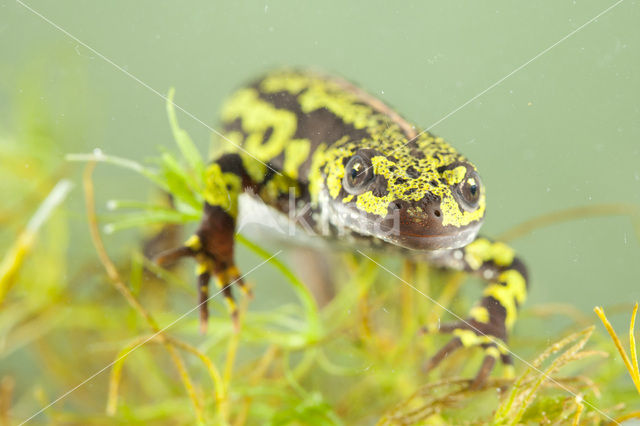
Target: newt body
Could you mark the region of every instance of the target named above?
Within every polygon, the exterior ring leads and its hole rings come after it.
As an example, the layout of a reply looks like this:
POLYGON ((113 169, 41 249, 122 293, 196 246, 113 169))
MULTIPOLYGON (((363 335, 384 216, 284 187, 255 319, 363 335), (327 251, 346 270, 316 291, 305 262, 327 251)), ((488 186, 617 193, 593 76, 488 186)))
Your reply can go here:
MULTIPOLYGON (((508 245, 477 236, 484 217, 486 205, 485 191, 475 166, 441 138, 419 130, 382 102, 344 80, 310 72, 284 70, 271 73, 234 93, 222 109, 224 135, 238 145, 214 159, 207 168, 204 213, 200 227, 184 246, 164 256, 163 260, 192 255, 197 260, 201 303, 207 300, 209 279, 213 277, 223 291, 234 317, 236 310, 229 284, 234 282, 244 287, 234 263, 233 249, 240 194, 247 192, 276 211, 293 219, 304 232, 360 247, 374 247, 419 255, 438 267, 467 271, 483 278, 487 283, 482 298, 471 310, 466 321, 441 326, 439 331, 452 333, 453 339, 429 361, 432 368, 450 352, 461 346, 478 346, 485 350, 485 359, 476 380, 479 384, 487 377, 497 359, 510 365, 512 361, 504 347, 495 341, 505 342, 527 293, 527 274, 525 266, 508 245)), ((204 328, 208 316, 205 302, 201 310, 201 320, 204 328)))

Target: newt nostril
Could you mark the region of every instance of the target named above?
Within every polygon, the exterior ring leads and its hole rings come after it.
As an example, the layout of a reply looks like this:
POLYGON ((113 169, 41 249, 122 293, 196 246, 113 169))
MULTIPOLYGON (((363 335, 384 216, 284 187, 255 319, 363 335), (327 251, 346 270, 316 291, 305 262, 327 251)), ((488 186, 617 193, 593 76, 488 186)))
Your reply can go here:
POLYGON ((401 210, 402 208, 402 206, 400 202, 392 202, 391 205, 392 208, 396 210, 401 210))
POLYGON ((434 211, 434 215, 437 217, 441 217, 441 211, 437 209, 435 210, 434 211))

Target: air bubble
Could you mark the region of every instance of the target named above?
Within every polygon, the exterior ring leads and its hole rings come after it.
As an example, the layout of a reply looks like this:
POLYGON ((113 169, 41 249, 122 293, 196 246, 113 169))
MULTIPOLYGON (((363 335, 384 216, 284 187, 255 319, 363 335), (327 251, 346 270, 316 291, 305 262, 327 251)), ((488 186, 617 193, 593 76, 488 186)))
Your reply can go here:
POLYGON ((103 151, 99 148, 95 148, 93 151, 93 153, 94 157, 98 160, 104 160, 105 155, 104 155, 103 151))

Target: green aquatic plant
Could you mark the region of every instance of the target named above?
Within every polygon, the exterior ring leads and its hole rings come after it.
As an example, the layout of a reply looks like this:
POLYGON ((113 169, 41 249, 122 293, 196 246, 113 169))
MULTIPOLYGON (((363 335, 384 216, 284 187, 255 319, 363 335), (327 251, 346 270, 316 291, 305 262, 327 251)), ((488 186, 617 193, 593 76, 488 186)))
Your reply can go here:
MULTIPOLYGON (((474 375, 482 355, 466 349, 447 357, 439 368, 423 375, 422 364, 447 337, 419 334, 424 325, 446 320, 448 309, 464 311, 468 301, 459 291, 465 276, 430 269, 425 265, 381 256, 374 259, 398 271, 402 280, 387 275, 374 263, 347 252, 332 257, 338 287, 333 298, 320 308, 284 256, 260 246, 243 235, 236 236, 247 262, 265 266, 252 281, 289 295, 280 305, 241 302, 238 332, 216 302, 207 335, 199 335, 193 300, 192 277, 181 268, 163 269, 143 254, 144 241, 133 240, 134 250, 118 252, 106 243, 104 234, 135 227, 187 226, 201 217, 204 160, 178 122, 170 94, 166 109, 178 152, 167 149, 148 165, 98 152, 67 157, 87 163, 83 180, 86 211, 73 217, 87 219, 94 247, 75 247, 87 254, 79 267, 71 268, 60 248, 66 239, 69 217, 58 212, 39 228, 38 243, 25 261, 0 307, 0 360, 19 366, 14 357, 29 359, 39 375, 33 378, 26 369, 3 370, 0 385, 0 422, 21 421, 37 413, 42 422, 72 424, 301 424, 310 425, 359 424, 604 424, 629 418, 640 409, 637 393, 624 377, 624 364, 602 356, 614 350, 610 341, 589 327, 593 319, 559 306, 524 308, 522 326, 528 333, 526 339, 515 334, 510 347, 530 364, 518 363, 517 379, 494 377, 482 389, 470 390, 468 378, 474 375), (97 213, 92 171, 97 163, 109 163, 145 176, 162 192, 171 194, 172 204, 160 196, 147 203, 136 200, 109 201, 110 214, 97 213), (566 314, 570 326, 552 339, 534 324, 538 317, 549 321, 566 314), (439 303, 430 304, 402 281, 433 297, 439 303)), ((633 207, 619 212, 612 208, 604 212, 585 211, 539 219, 512 232, 513 237, 548 224, 590 214, 637 214, 633 207)), ((35 210, 58 179, 46 174, 47 189, 27 205, 0 211, 13 220, 35 210)), ((3 247, 19 245, 19 227, 3 247)))
MULTIPOLYGON (((629 337, 630 355, 628 355, 624 349, 620 339, 610 323, 602 307, 596 307, 594 310, 604 325, 612 339, 619 353, 639 395, 640 395, 640 370, 638 365, 637 348, 635 337, 635 321, 638 308, 637 301, 634 306, 630 321, 629 332, 629 337)), ((619 422, 634 418, 640 418, 640 411, 627 413, 616 419, 619 422)))
POLYGON ((69 180, 64 179, 59 181, 35 212, 23 230, 19 233, 13 246, 8 251, 0 263, 0 305, 2 304, 7 294, 15 283, 20 270, 23 266, 26 257, 30 254, 42 226, 52 214, 56 207, 62 203, 73 186, 69 180))

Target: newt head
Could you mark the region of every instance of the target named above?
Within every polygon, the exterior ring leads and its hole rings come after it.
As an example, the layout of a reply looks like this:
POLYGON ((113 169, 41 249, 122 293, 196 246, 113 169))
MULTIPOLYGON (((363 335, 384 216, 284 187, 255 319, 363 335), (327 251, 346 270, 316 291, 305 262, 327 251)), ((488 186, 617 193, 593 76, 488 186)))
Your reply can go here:
POLYGON ((324 154, 327 161, 323 169, 324 185, 327 194, 324 198, 333 226, 346 228, 361 234, 375 237, 409 249, 420 250, 450 249, 465 246, 475 239, 484 218, 485 206, 485 191, 475 166, 468 161, 442 140, 425 133, 412 142, 361 141, 357 144, 349 143, 330 148, 324 154))

